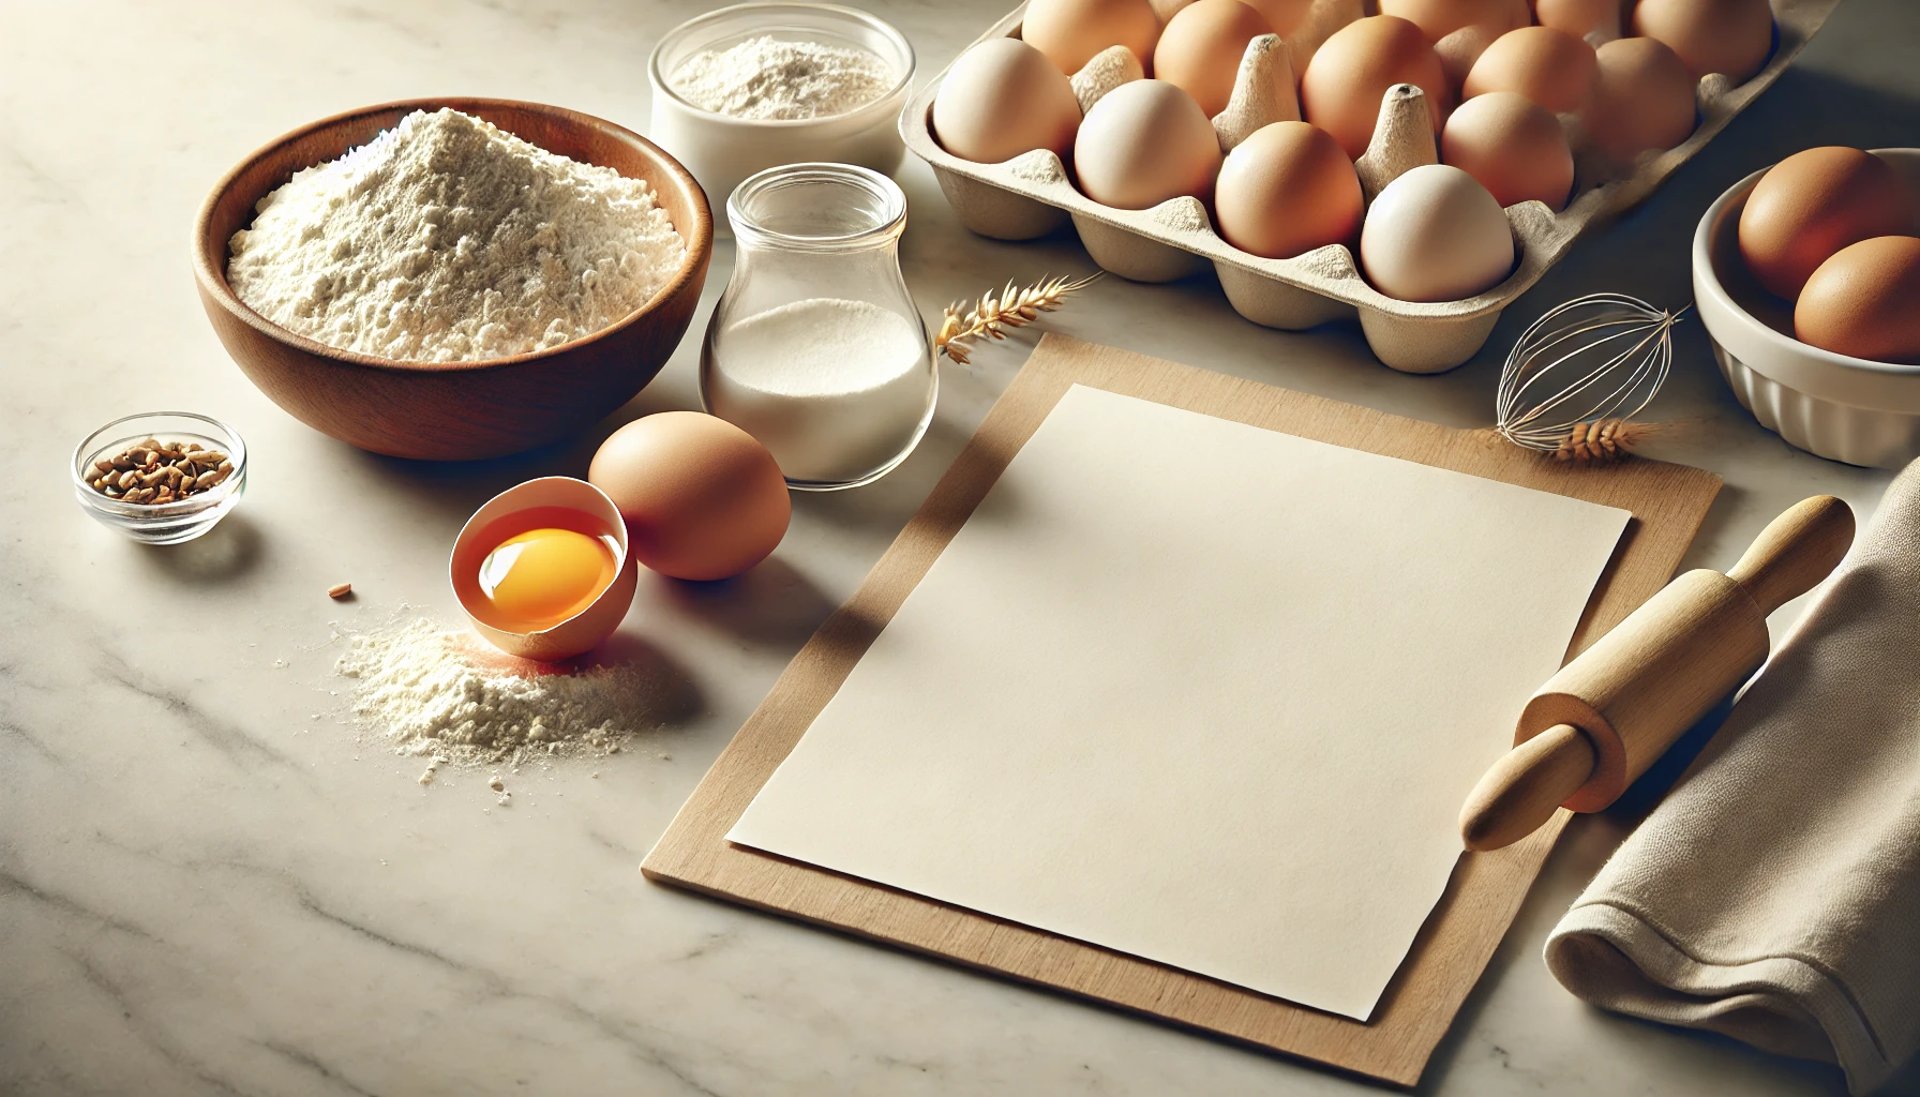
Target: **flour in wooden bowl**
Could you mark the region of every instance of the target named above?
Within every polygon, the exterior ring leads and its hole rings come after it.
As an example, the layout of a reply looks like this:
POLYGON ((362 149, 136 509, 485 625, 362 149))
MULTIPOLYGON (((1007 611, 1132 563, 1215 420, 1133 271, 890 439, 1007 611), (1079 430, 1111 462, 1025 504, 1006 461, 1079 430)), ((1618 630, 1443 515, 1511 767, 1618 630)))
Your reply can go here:
POLYGON ((551 153, 470 115, 446 109, 414 112, 364 146, 297 174, 259 202, 253 223, 231 237, 227 279, 241 300, 270 321, 334 348, 395 360, 447 362, 493 359, 549 349, 604 329, 642 305, 668 282, 686 259, 686 246, 645 182, 551 153))

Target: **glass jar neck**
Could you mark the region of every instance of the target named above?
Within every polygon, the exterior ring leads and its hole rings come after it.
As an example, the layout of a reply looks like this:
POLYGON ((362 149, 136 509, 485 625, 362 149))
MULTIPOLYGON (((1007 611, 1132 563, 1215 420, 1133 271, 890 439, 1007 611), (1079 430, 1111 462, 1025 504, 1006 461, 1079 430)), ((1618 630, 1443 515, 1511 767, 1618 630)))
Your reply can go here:
POLYGON ((848 253, 895 247, 904 229, 907 208, 904 194, 892 179, 866 168, 836 163, 798 163, 770 168, 745 179, 728 199, 727 212, 739 247, 817 253, 848 253))

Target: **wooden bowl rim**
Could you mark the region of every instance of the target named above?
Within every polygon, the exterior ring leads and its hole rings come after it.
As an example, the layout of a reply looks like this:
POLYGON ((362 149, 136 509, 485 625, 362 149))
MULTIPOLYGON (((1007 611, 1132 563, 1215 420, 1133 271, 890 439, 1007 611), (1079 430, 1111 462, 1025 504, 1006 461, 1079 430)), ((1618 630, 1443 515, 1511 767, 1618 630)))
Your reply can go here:
POLYGON ((226 312, 259 334, 309 354, 357 367, 406 373, 483 371, 534 363, 568 354, 618 334, 702 278, 712 250, 713 232, 710 203, 696 179, 677 159, 641 134, 613 122, 572 109, 523 100, 486 97, 437 97, 395 100, 349 110, 313 121, 279 135, 245 156, 215 184, 196 217, 193 243, 195 275, 204 292, 226 312), (673 226, 687 244, 685 259, 671 280, 628 314, 599 330, 551 348, 500 358, 440 362, 383 358, 330 346, 274 323, 240 300, 225 276, 227 241, 220 241, 221 256, 217 262, 207 236, 214 211, 244 172, 279 150, 314 133, 379 114, 397 112, 403 117, 415 111, 444 108, 469 113, 497 108, 544 114, 592 127, 639 147, 685 193, 694 217, 690 227, 673 226))

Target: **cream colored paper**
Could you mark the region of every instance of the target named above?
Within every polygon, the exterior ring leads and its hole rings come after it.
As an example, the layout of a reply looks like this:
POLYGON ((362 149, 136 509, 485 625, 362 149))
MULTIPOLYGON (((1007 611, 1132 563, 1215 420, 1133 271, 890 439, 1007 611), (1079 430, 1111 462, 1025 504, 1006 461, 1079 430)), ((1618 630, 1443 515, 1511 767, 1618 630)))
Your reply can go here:
POLYGON ((1459 854, 1458 806, 1481 772, 1505 751, 1521 702, 1556 669, 1629 515, 1609 507, 1320 443, 1079 386, 1063 396, 733 828, 729 840, 1351 1017, 1366 1019, 1443 890, 1459 854))

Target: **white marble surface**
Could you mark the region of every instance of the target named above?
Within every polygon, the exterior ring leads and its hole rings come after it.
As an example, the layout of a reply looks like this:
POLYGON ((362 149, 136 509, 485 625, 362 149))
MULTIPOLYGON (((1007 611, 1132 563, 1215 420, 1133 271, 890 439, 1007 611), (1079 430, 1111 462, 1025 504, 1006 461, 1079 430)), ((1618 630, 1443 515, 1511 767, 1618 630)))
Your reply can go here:
MULTIPOLYGON (((236 157, 296 123, 362 103, 415 94, 486 94, 554 101, 644 127, 646 53, 661 31, 707 5, 604 0, 236 3, 0 0, 0 347, 6 432, 16 449, 0 491, 0 1091, 11 1093, 1367 1093, 1351 1079, 645 884, 636 862, 799 644, 878 556, 1020 362, 1019 347, 989 349, 947 375, 936 429, 904 468, 871 490, 798 500, 794 529, 773 563, 718 590, 646 580, 625 629, 667 682, 646 751, 516 779, 514 807, 497 809, 477 773, 416 785, 416 766, 359 744, 341 720, 330 621, 364 628, 413 606, 443 618, 452 610, 441 572, 450 535, 478 501, 522 476, 582 472, 591 444, 473 468, 423 467, 362 455, 303 428, 251 389, 222 354, 195 302, 186 264, 188 226, 206 188, 236 157), (255 463, 248 501, 212 538, 173 550, 142 549, 89 522, 70 500, 62 462, 78 438, 109 417, 179 405, 232 420, 250 439, 255 463), (361 599, 334 606, 323 589, 350 578, 361 599)), ((1626 825, 1601 817, 1574 826, 1430 1070, 1423 1089, 1464 1094, 1838 1093, 1835 1072, 1589 1011, 1552 982, 1537 958, 1545 933, 1626 825)), ((1920 9, 1906 0, 1848 0, 1791 73, 1645 206, 1578 248, 1495 333, 1496 348, 1542 307, 1578 292, 1617 288, 1676 305, 1687 298, 1686 244, 1699 209, 1738 176, 1807 143, 1914 144, 1920 9)), ((1284 336, 1240 322, 1209 283, 1149 288, 1109 280, 1057 319, 1064 331, 1385 409, 1467 426, 1486 422, 1495 356, 1439 378, 1402 377, 1371 363, 1350 330, 1284 336)), ((1795 454, 1741 413, 1713 370, 1698 326, 1685 327, 1662 416, 1693 421, 1649 451, 1716 470, 1728 481, 1691 562, 1725 566, 1770 514, 1808 492, 1833 491, 1869 511, 1888 477, 1795 454)), ((926 308, 1012 277, 1088 266, 1070 241, 1016 247, 959 232, 923 165, 909 165, 908 273, 926 308)), ((933 72, 1001 9, 996 1, 886 3, 933 72)), ((692 339, 656 384, 620 416, 694 402, 692 339)), ((731 260, 723 249, 708 285, 717 294, 731 260)))

